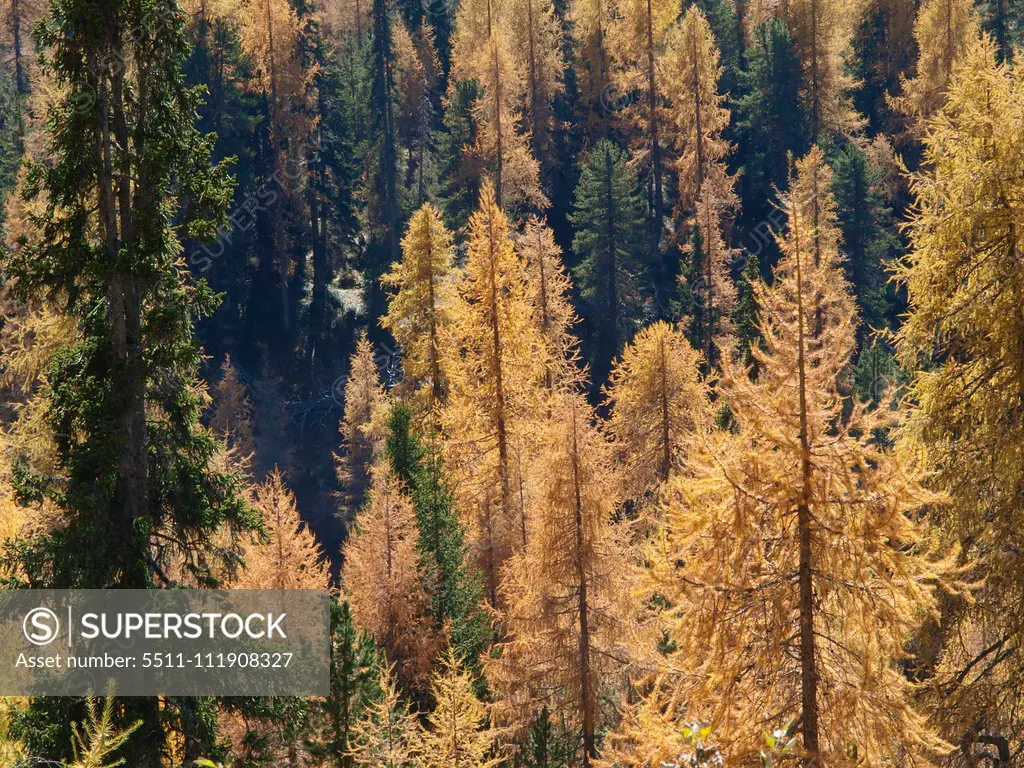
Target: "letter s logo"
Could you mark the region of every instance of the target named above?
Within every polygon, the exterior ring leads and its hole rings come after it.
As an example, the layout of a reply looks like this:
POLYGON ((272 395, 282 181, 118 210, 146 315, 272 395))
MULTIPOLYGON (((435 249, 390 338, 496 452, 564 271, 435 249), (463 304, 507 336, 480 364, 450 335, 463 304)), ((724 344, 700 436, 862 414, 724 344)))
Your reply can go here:
POLYGON ((32 609, 23 619, 23 631, 26 638, 36 646, 46 646, 55 640, 60 630, 60 622, 56 614, 50 609, 43 607, 32 609))

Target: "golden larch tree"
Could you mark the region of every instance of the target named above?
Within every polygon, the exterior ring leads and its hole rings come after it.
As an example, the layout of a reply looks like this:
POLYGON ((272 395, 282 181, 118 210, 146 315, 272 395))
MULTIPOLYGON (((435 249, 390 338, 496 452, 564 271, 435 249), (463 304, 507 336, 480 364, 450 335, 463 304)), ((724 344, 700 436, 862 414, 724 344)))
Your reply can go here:
POLYGON ((612 64, 608 38, 612 21, 610 0, 572 0, 569 6, 569 14, 575 39, 580 51, 577 61, 577 76, 581 102, 586 108, 585 126, 589 135, 593 135, 595 140, 607 137, 609 116, 612 110, 611 99, 615 98, 612 83, 612 64))
POLYGON ((919 8, 914 26, 914 37, 917 43, 918 55, 914 76, 910 78, 901 77, 901 93, 891 99, 893 107, 913 120, 912 130, 920 136, 927 122, 942 107, 955 68, 971 46, 978 43, 981 33, 981 20, 973 2, 969 0, 926 0, 919 8))
POLYGON ((247 547, 244 554, 246 566, 233 586, 240 589, 327 589, 329 577, 325 556, 313 533, 302 520, 298 511, 293 493, 286 487, 282 473, 276 467, 264 482, 256 487, 253 505, 261 514, 265 535, 263 539, 247 547))
POLYGON ((450 465, 454 473, 460 507, 474 536, 487 592, 492 604, 496 601, 501 565, 512 551, 525 544, 527 537, 526 507, 519 492, 524 442, 534 407, 539 405, 546 366, 546 350, 536 317, 536 308, 531 298, 526 264, 515 248, 506 218, 498 207, 489 185, 482 192, 479 210, 471 217, 467 261, 453 310, 444 368, 451 389, 443 420, 450 465))
POLYGON ((555 241, 553 230, 537 217, 530 217, 517 239, 519 251, 526 264, 530 299, 534 308, 538 330, 547 348, 544 385, 550 392, 558 386, 572 388, 582 384, 585 374, 579 363, 578 341, 572 332, 578 321, 572 305, 572 283, 563 263, 561 249, 555 241))
POLYGON ((509 33, 512 50, 519 52, 524 59, 522 66, 526 98, 524 114, 533 154, 539 162, 552 161, 552 134, 555 127, 554 99, 564 91, 564 75, 566 64, 563 53, 563 31, 551 0, 508 0, 510 13, 509 33))
POLYGON ((424 619, 427 603, 419 571, 419 536, 413 504, 400 480, 383 466, 379 464, 374 470, 366 504, 359 512, 342 550, 343 562, 341 573, 343 591, 350 605, 355 624, 374 638, 396 668, 399 680, 406 686, 425 681, 434 649, 428 626, 424 619))
POLYGON ((1021 312, 1024 283, 1019 257, 1024 247, 1024 214, 1019 201, 1024 190, 1019 173, 1019 148, 1024 138, 1024 83, 1010 67, 996 64, 995 42, 987 39, 968 50, 955 68, 945 103, 928 123, 922 169, 911 177, 915 203, 909 225, 910 251, 897 265, 896 277, 907 290, 909 312, 897 336, 897 357, 913 374, 909 394, 913 409, 898 437, 898 446, 909 453, 923 451, 934 474, 930 484, 949 495, 950 503, 932 516, 941 534, 965 545, 964 559, 979 587, 972 600, 952 600, 943 606, 938 650, 928 662, 934 675, 932 701, 945 736, 970 752, 984 722, 999 734, 1021 702, 1022 678, 1017 658, 1022 641, 1019 607, 1024 591, 1018 557, 1024 542, 1024 427, 1021 423, 1024 322, 1021 312))
POLYGON ((213 410, 210 417, 210 428, 227 442, 228 446, 244 457, 252 455, 256 447, 253 423, 253 405, 246 386, 241 380, 229 354, 225 358, 221 366, 221 376, 213 388, 213 410))
POLYGON ((622 115, 635 125, 630 146, 634 164, 645 170, 652 193, 653 243, 660 239, 665 210, 664 173, 665 158, 666 120, 664 104, 666 64, 664 60, 671 28, 679 13, 679 4, 670 0, 621 0, 616 7, 617 13, 608 33, 609 47, 613 54, 613 81, 618 92, 625 94, 639 91, 644 96, 628 106, 622 115))
POLYGON ((417 716, 409 710, 408 704, 400 697, 393 677, 391 664, 381 663, 377 684, 379 689, 378 699, 368 704, 353 724, 348 754, 356 768, 413 768, 419 765, 420 729, 417 716))
POLYGON ((724 160, 732 147, 722 135, 730 120, 729 110, 724 106, 725 96, 719 93, 718 84, 722 71, 719 61, 720 56, 713 32, 704 14, 697 5, 691 5, 679 24, 671 28, 665 65, 666 77, 665 92, 671 103, 671 115, 678 157, 676 164, 679 190, 678 215, 683 219, 691 214, 704 183, 711 178, 716 178, 716 188, 723 197, 731 195, 731 181, 723 183, 727 176, 724 160))
POLYGON ((460 4, 456 20, 456 35, 453 50, 453 72, 456 79, 475 81, 483 90, 473 107, 476 141, 471 150, 491 176, 498 208, 544 207, 548 204, 540 186, 539 165, 531 150, 528 137, 523 128, 523 117, 520 107, 526 100, 525 80, 516 55, 511 49, 509 0, 468 0, 460 4))
POLYGON ((443 403, 446 388, 441 365, 441 339, 450 322, 456 281, 453 265, 452 235, 445 226, 440 211, 427 202, 412 216, 402 243, 402 258, 381 281, 395 290, 381 324, 393 334, 401 349, 405 379, 403 384, 421 411, 432 412, 443 403))
POLYGON ((371 342, 364 329, 358 337, 355 350, 349 360, 349 373, 344 389, 344 408, 340 430, 343 441, 343 451, 339 459, 339 475, 348 492, 350 502, 357 506, 362 500, 363 494, 370 479, 370 469, 382 438, 382 420, 384 416, 386 397, 377 367, 371 342))
POLYGON ((850 46, 855 26, 859 20, 859 5, 841 0, 789 0, 785 5, 787 22, 802 63, 803 75, 803 87, 802 100, 807 114, 812 142, 824 140, 829 132, 848 132, 856 130, 864 122, 853 107, 850 94, 856 83, 847 72, 844 57, 850 46))
POLYGON ((616 459, 623 469, 627 498, 635 498, 654 490, 679 468, 685 453, 685 446, 697 432, 707 427, 710 419, 710 407, 707 388, 700 375, 701 355, 690 344, 681 328, 661 320, 638 332, 616 362, 605 390, 606 404, 611 412, 606 428, 613 442, 616 459))
MULTIPOLYGON (((758 765, 766 731, 778 729, 798 737, 795 754, 807 765, 931 764, 946 748, 912 704, 912 685, 899 666, 911 633, 936 605, 931 585, 945 566, 930 557, 919 522, 922 507, 942 501, 920 485, 924 475, 916 462, 898 459, 876 435, 892 413, 884 408, 869 413, 857 403, 849 414, 838 380, 851 364, 857 311, 841 268, 837 236, 822 238, 812 225, 814 209, 835 217, 827 186, 814 187, 829 175, 821 151, 815 148, 797 164, 798 175, 783 202, 789 224, 778 240, 783 254, 770 287, 758 286, 764 348, 754 347, 760 374, 753 382, 745 369, 727 360, 719 395, 730 408, 735 426, 714 433, 688 456, 686 473, 671 480, 665 495, 662 529, 651 539, 647 555, 648 594, 666 603, 663 619, 675 650, 664 663, 676 673, 676 686, 666 689, 685 705, 685 718, 709 724, 731 764, 758 765)), ((636 732, 617 748, 639 755, 655 750, 636 732)))
POLYGON ((597 755, 597 733, 608 724, 609 698, 619 695, 626 671, 626 641, 629 622, 630 574, 629 559, 622 532, 611 522, 620 496, 619 478, 608 443, 593 425, 593 413, 580 395, 565 395, 545 425, 541 443, 545 447, 537 459, 537 488, 532 515, 533 534, 526 548, 511 560, 503 589, 507 606, 503 622, 508 638, 501 646, 500 655, 487 663, 488 679, 502 695, 501 714, 523 730, 545 705, 579 734, 579 764, 587 768, 597 755))
POLYGON ((494 768, 502 764, 502 755, 495 754, 498 732, 491 728, 489 706, 477 697, 473 675, 467 670, 450 645, 446 653, 440 657, 438 669, 434 672, 430 691, 436 705, 428 717, 428 725, 422 735, 422 764, 424 768, 494 768))
POLYGON ((732 321, 730 316, 737 303, 737 290, 730 274, 731 262, 737 251, 728 247, 723 233, 730 210, 730 200, 719 195, 713 182, 703 184, 697 201, 695 217, 696 222, 695 235, 683 249, 689 254, 692 266, 689 275, 679 277, 685 281, 693 306, 693 337, 709 366, 717 366, 723 353, 727 353, 731 346, 732 321))

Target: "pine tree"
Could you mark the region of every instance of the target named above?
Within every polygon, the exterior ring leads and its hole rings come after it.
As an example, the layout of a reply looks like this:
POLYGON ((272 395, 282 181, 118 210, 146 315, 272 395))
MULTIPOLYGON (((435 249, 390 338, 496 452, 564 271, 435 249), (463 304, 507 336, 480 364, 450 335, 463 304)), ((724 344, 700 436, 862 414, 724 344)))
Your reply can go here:
POLYGON ((385 284, 396 289, 382 323, 395 337, 401 348, 405 379, 404 386, 411 392, 420 412, 433 413, 442 405, 447 391, 441 366, 441 340, 451 320, 451 306, 455 297, 455 280, 451 234, 444 225, 440 212, 427 202, 413 215, 402 243, 402 259, 383 279, 385 284))
POLYGON ((671 28, 679 13, 679 5, 669 0, 624 0, 618 4, 616 18, 610 29, 608 44, 614 56, 613 75, 619 93, 641 92, 644 96, 631 106, 629 117, 640 126, 634 133, 636 140, 632 153, 635 165, 641 165, 649 176, 646 184, 652 204, 650 212, 651 222, 651 249, 658 250, 664 224, 665 198, 663 183, 665 161, 663 143, 665 117, 663 104, 665 96, 664 70, 671 70, 664 61, 671 28))
POLYGON ((610 412, 607 429, 615 445, 616 458, 623 469, 629 498, 637 498, 645 493, 653 492, 680 468, 687 442, 708 426, 710 411, 707 389, 700 376, 701 354, 692 348, 682 330, 662 320, 638 332, 616 363, 605 391, 606 403, 610 412))
POLYGON ((356 722, 370 703, 379 693, 377 689, 379 657, 373 639, 355 628, 348 602, 331 601, 331 694, 319 702, 318 710, 314 715, 314 735, 306 746, 313 757, 334 768, 355 768, 351 748, 356 722))
POLYGON ((379 274, 400 256, 399 238, 401 213, 399 199, 397 130, 395 115, 396 86, 395 81, 395 55, 391 11, 387 0, 371 0, 371 14, 373 33, 371 52, 371 76, 370 111, 372 144, 371 157, 371 204, 369 212, 371 231, 381 251, 380 262, 370 265, 374 273, 379 274))
POLYGON ((223 166, 209 168, 210 139, 201 137, 191 125, 198 95, 182 86, 180 68, 185 55, 183 20, 178 13, 144 17, 126 49, 119 35, 142 12, 131 3, 104 5, 101 12, 85 1, 52 9, 52 27, 75 29, 74 36, 42 34, 40 41, 56 74, 72 84, 64 100, 54 106, 54 115, 76 114, 50 137, 58 160, 52 167, 34 166, 26 193, 30 201, 44 194, 49 206, 32 220, 33 229, 3 259, 7 277, 15 278, 20 296, 64 294, 59 310, 70 318, 83 319, 80 339, 55 353, 48 376, 48 421, 59 434, 61 488, 56 503, 65 511, 61 528, 32 542, 46 568, 32 577, 54 585, 148 586, 156 576, 149 533, 160 530, 196 544, 194 550, 173 553, 198 573, 204 541, 225 520, 245 525, 249 514, 235 490, 236 480, 208 470, 218 446, 198 422, 201 400, 195 382, 199 354, 192 340, 192 320, 213 308, 216 299, 203 283, 194 284, 174 265, 181 249, 175 231, 210 234, 230 197, 230 181, 223 166), (113 52, 156 58, 144 71, 90 71, 86 58, 112 56, 113 52), (164 197, 174 178, 179 201, 193 203, 171 229, 174 211, 164 197), (120 89, 129 86, 147 95, 128 112, 120 89), (101 94, 83 111, 75 89, 101 94), (158 424, 146 416, 153 408, 175 416, 158 424), (97 205, 101 219, 98 233, 85 222, 97 205), (149 180, 143 192, 133 186, 135 177, 149 180))
POLYGON ((73 725, 74 736, 73 741, 75 759, 70 768, 116 768, 126 763, 125 758, 116 758, 115 754, 126 744, 131 736, 140 727, 141 721, 121 731, 117 728, 114 717, 114 700, 112 696, 107 696, 100 710, 97 700, 91 697, 85 698, 87 718, 80 726, 73 725))
POLYGON ((215 433, 224 438, 229 447, 235 449, 241 457, 251 456, 256 450, 252 419, 253 407, 246 387, 239 377, 238 373, 228 353, 221 366, 221 376, 214 388, 214 408, 210 418, 210 427, 215 433))
POLYGON ((495 768, 503 762, 494 753, 498 733, 489 726, 489 707, 476 696, 472 675, 465 670, 454 648, 448 647, 447 654, 440 657, 440 669, 434 672, 430 692, 437 705, 428 717, 428 727, 422 735, 422 763, 425 768, 495 768))
POLYGON ((753 347, 760 343, 760 321, 757 294, 762 281, 760 262, 756 254, 747 254, 744 266, 738 286, 738 300, 732 316, 736 334, 738 361, 749 369, 754 376, 757 372, 756 361, 753 355, 753 347))
POLYGON ((459 518, 454 495, 445 478, 445 469, 436 440, 431 439, 425 444, 412 430, 412 411, 402 403, 391 408, 386 444, 387 456, 393 471, 408 487, 416 512, 421 553, 421 570, 436 632, 449 631, 451 645, 472 666, 486 645, 490 633, 487 620, 481 609, 482 598, 479 574, 469 563, 470 555, 465 539, 466 531, 459 518))
POLYGON ((738 154, 744 165, 740 180, 744 212, 751 221, 763 222, 772 210, 771 205, 776 189, 785 189, 788 177, 788 152, 801 156, 807 149, 807 120, 800 98, 802 72, 800 58, 784 21, 772 18, 755 28, 746 53, 747 67, 740 77, 741 95, 736 101, 738 144, 738 154))
MULTIPOLYGON (((735 427, 712 435, 703 450, 690 452, 687 475, 671 482, 665 496, 664 529, 650 540, 648 589, 668 606, 663 616, 674 649, 666 667, 685 671, 674 685, 654 689, 660 700, 687 701, 687 719, 713 723, 722 752, 738 763, 758 762, 767 729, 800 735, 796 753, 805 765, 881 764, 893 760, 929 762, 946 748, 911 704, 911 684, 895 664, 905 658, 907 640, 921 618, 936 605, 930 584, 943 566, 931 560, 919 522, 921 508, 939 500, 920 485, 924 475, 915 461, 898 458, 872 437, 888 410, 865 411, 858 405, 846 416, 838 379, 849 367, 854 346, 855 307, 841 270, 835 226, 823 226, 835 213, 824 180, 829 174, 817 147, 797 165, 798 174, 783 203, 789 220, 780 245, 784 255, 770 288, 758 288, 764 348, 753 351, 760 368, 755 382, 741 369, 727 364, 719 396, 728 403, 735 427)), ((640 754, 651 752, 640 739, 640 754)))
POLYGON ((913 78, 901 77, 901 93, 892 99, 893 108, 912 119, 912 130, 919 135, 923 132, 926 123, 945 103, 947 90, 954 70, 980 36, 980 22, 973 3, 968 0, 928 0, 920 6, 914 25, 914 36, 918 50, 918 57, 913 78))
POLYGON ((351 506, 357 506, 361 503, 370 480, 371 466, 378 450, 380 439, 380 420, 383 415, 385 396, 377 368, 372 346, 364 329, 357 340, 356 348, 349 362, 349 372, 345 387, 344 413, 340 429, 344 444, 344 454, 339 461, 341 478, 346 487, 351 506))
POLYGON ((507 605, 503 623, 509 639, 501 646, 501 655, 487 664, 488 677, 503 696, 513 722, 524 728, 546 703, 579 734, 578 764, 588 768, 597 755, 597 732, 605 726, 606 697, 614 696, 624 672, 623 638, 628 624, 628 609, 623 598, 629 595, 627 556, 618 532, 611 522, 620 491, 608 444, 591 424, 592 414, 581 396, 565 396, 548 422, 542 442, 546 447, 538 461, 539 487, 533 519, 534 535, 524 551, 512 560, 503 588, 507 605))
POLYGON ((732 148, 722 134, 729 122, 730 114, 724 105, 725 97, 719 94, 718 83, 722 73, 718 50, 713 33, 702 11, 694 4, 689 8, 671 37, 667 59, 667 69, 671 73, 666 88, 667 94, 672 103, 672 117, 678 153, 677 172, 679 184, 678 216, 684 219, 691 214, 706 182, 711 181, 719 197, 726 201, 730 200, 732 183, 727 176, 724 159, 732 148))
POLYGON ((399 678, 407 688, 425 678, 433 651, 432 639, 422 620, 427 605, 418 570, 420 545, 414 508, 403 483, 384 466, 378 466, 374 472, 366 503, 355 519, 355 525, 343 547, 342 584, 356 625, 371 635, 397 669, 399 678))
POLYGON ((536 309, 536 319, 539 333, 547 348, 544 382, 546 389, 553 390, 556 386, 573 388, 583 384, 584 374, 579 365, 578 343, 572 331, 578 320, 571 302, 572 285, 563 263, 561 250, 555 241, 553 230, 538 218, 530 217, 516 241, 526 265, 532 304, 536 309))
POLYGON ((502 0, 468 0, 459 6, 454 54, 453 73, 459 79, 475 81, 481 89, 473 109, 476 139, 472 152, 493 185, 497 208, 546 207, 547 201, 540 186, 538 162, 531 151, 520 108, 526 96, 526 85, 511 48, 510 29, 510 10, 502 0))
POLYGON ((575 229, 573 249, 579 261, 574 273, 586 306, 586 315, 595 332, 592 359, 593 382, 596 388, 606 378, 612 358, 621 350, 624 340, 632 335, 640 316, 642 305, 647 294, 644 283, 648 264, 644 248, 644 204, 635 174, 628 165, 626 154, 610 141, 601 140, 594 146, 582 168, 570 220, 575 229))
POLYGON ((466 268, 453 309, 451 339, 446 345, 445 372, 452 388, 442 421, 461 509, 472 529, 490 601, 496 602, 500 567, 511 551, 525 544, 527 537, 526 511, 517 490, 523 444, 531 411, 538 403, 546 363, 544 346, 529 293, 526 264, 515 250, 506 219, 498 207, 489 186, 484 189, 478 211, 472 216, 466 268))
POLYGON ((352 731, 352 744, 350 751, 354 765, 360 768, 408 768, 418 764, 419 738, 419 724, 416 716, 400 698, 393 679, 390 667, 386 664, 381 664, 378 683, 380 698, 366 707, 360 718, 355 721, 352 731))
POLYGON ((911 178, 915 202, 909 227, 910 251, 897 265, 896 277, 907 292, 909 312, 896 337, 897 360, 913 373, 907 397, 914 407, 899 436, 899 447, 908 452, 924 451, 934 472, 933 487, 949 494, 950 504, 933 514, 940 533, 965 546, 964 563, 972 564, 971 575, 988 585, 976 595, 977 602, 951 599, 943 608, 937 653, 941 657, 938 669, 932 669, 932 702, 937 706, 946 737, 972 755, 981 722, 999 723, 1020 696, 1020 668, 1009 661, 1019 652, 1022 637, 1012 608, 1020 599, 1022 583, 1015 565, 1021 538, 1021 468, 1017 449, 1021 440, 1020 340, 1022 329, 1019 299, 1024 283, 1018 261, 1022 233, 1019 210, 1012 202, 1020 186, 1016 148, 1021 140, 1020 106, 1024 91, 1019 76, 1005 65, 997 65, 995 44, 988 40, 969 50, 955 68, 944 106, 928 123, 922 169, 911 178))
POLYGON ((275 468, 266 480, 255 489, 254 507, 262 514, 265 538, 246 549, 245 556, 246 567, 235 584, 236 589, 326 589, 329 579, 325 556, 313 533, 301 519, 292 493, 284 484, 282 473, 275 468))
POLYGON ((883 329, 888 323, 889 301, 886 290, 888 265, 898 254, 899 242, 893 234, 893 216, 878 187, 881 174, 864 152, 850 144, 834 157, 833 193, 836 199, 838 219, 841 223, 843 251, 847 259, 847 272, 860 308, 864 326, 868 329, 883 329))

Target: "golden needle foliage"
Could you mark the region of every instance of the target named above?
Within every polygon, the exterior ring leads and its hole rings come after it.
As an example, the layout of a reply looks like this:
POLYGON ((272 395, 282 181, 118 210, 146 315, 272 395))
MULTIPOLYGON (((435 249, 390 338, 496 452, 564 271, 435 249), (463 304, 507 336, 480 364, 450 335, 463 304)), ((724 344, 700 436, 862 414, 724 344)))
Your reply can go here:
POLYGON ((720 56, 714 35, 704 14, 697 5, 691 5, 678 25, 672 28, 666 56, 666 94, 671 102, 671 115, 678 157, 676 164, 679 188, 678 213, 682 218, 692 212, 705 181, 714 178, 719 195, 726 199, 731 196, 731 182, 728 178, 724 161, 732 147, 722 134, 730 119, 729 110, 724 106, 725 96, 719 93, 717 85, 723 71, 719 61, 720 56))
POLYGON ((456 79, 475 80, 484 91, 472 108, 477 137, 472 152, 490 174, 498 207, 545 207, 549 203, 540 188, 539 165, 531 150, 520 107, 527 97, 524 77, 511 48, 509 29, 511 23, 506 0, 468 0, 460 4, 456 20, 456 33, 453 56, 453 72, 456 79))
POLYGON ((525 90, 525 116, 534 156, 542 162, 541 158, 551 158, 552 134, 555 127, 554 99, 564 91, 564 75, 566 64, 563 54, 563 32, 551 0, 508 0, 510 11, 509 35, 512 48, 523 57, 522 67, 525 90))
POLYGON ((417 717, 400 697, 393 678, 390 665, 382 663, 378 682, 380 698, 367 706, 352 728, 349 755, 357 768, 408 768, 419 765, 420 730, 417 717))
POLYGON ((923 449, 935 471, 933 486, 949 494, 950 504, 934 516, 945 535, 964 544, 980 585, 972 610, 963 605, 943 616, 949 639, 935 684, 938 717, 952 740, 972 730, 981 717, 995 728, 1020 704, 1020 665, 1008 662, 1021 638, 1019 550, 1023 546, 1024 428, 1020 421, 1024 357, 1020 353, 1024 327, 1021 311, 1024 284, 1019 255, 1024 246, 1019 150, 1024 137, 1024 82, 1008 66, 995 64, 995 44, 988 39, 969 49, 955 69, 945 104, 928 123, 923 168, 911 178, 916 204, 909 228, 912 251, 898 264, 897 277, 907 290, 909 313, 897 337, 897 355, 904 365, 917 371, 909 388, 913 407, 898 443, 909 452, 923 449))
POLYGON ((680 467, 687 445, 699 431, 705 430, 711 420, 707 389, 700 375, 701 355, 692 348, 681 329, 661 320, 639 332, 614 366, 604 394, 611 413, 606 428, 613 441, 617 461, 623 466, 627 497, 635 498, 655 489, 680 467))
POLYGON ((248 389, 239 377, 238 372, 232 362, 230 355, 226 355, 221 368, 221 377, 213 388, 214 408, 210 418, 210 428, 243 458, 250 456, 255 452, 256 445, 253 429, 253 406, 248 394, 248 389))
POLYGON ((372 483, 366 503, 359 513, 343 547, 342 586, 356 625, 373 637, 396 666, 399 678, 406 685, 425 677, 433 650, 423 618, 427 603, 418 568, 419 556, 419 537, 413 505, 400 480, 382 465, 374 468, 372 483))
POLYGON ((267 538, 247 548, 245 552, 246 567, 235 584, 240 589, 324 589, 328 587, 329 577, 325 556, 313 533, 300 518, 293 493, 285 486, 282 473, 276 467, 266 480, 256 487, 254 505, 261 514, 267 538))
POLYGON ((488 664, 488 677, 502 694, 505 713, 521 729, 545 704, 568 719, 580 736, 582 765, 587 767, 596 755, 596 732, 606 724, 607 698, 616 694, 625 672, 629 587, 629 561, 622 534, 611 522, 621 493, 609 446, 591 422, 593 414, 580 396, 566 395, 547 422, 540 442, 545 446, 536 463, 537 490, 531 517, 532 536, 524 551, 511 560, 503 589, 507 606, 503 623, 510 639, 502 645, 501 656, 488 664))
POLYGON ((432 204, 426 202, 412 217, 402 243, 402 258, 382 279, 382 283, 395 289, 381 325, 391 331, 401 348, 405 380, 404 385, 422 412, 432 412, 440 406, 444 398, 446 388, 441 365, 441 340, 451 320, 451 309, 455 296, 455 276, 453 266, 452 236, 445 226, 440 213, 432 204))
POLYGON ((520 488, 524 444, 533 410, 541 403, 547 353, 530 293, 526 263, 516 251, 505 216, 497 206, 491 189, 485 186, 478 211, 471 218, 466 267, 452 311, 452 325, 447 343, 444 368, 451 390, 443 421, 450 464, 456 480, 459 504, 473 534, 490 600, 495 602, 501 565, 513 550, 522 546, 527 538, 526 510, 520 488))
POLYGON ((530 297, 540 334, 547 347, 544 381, 546 389, 553 390, 556 386, 575 387, 583 383, 584 373, 579 364, 578 342, 572 332, 578 321, 571 301, 572 283, 563 263, 561 250, 555 241, 553 231, 538 218, 530 216, 517 240, 519 251, 526 265, 530 297))
MULTIPOLYGON (((798 164, 798 175, 783 202, 789 225, 779 241, 783 254, 771 287, 758 287, 765 349, 754 348, 760 372, 755 382, 734 364, 727 363, 720 395, 736 419, 734 430, 715 433, 688 458, 687 472, 671 481, 665 497, 664 527, 649 545, 648 591, 669 605, 662 618, 676 649, 666 663, 677 672, 673 696, 685 704, 685 718, 709 723, 733 765, 759 765, 766 730, 785 727, 796 717, 803 757, 829 765, 931 764, 945 748, 911 704, 912 685, 897 666, 913 628, 936 605, 930 584, 940 566, 928 559, 920 523, 920 509, 939 500, 920 485, 922 474, 914 462, 898 460, 875 436, 887 411, 868 413, 858 404, 846 418, 837 379, 850 366, 857 310, 841 271, 836 236, 829 228, 834 215, 821 152, 816 148, 798 164)), ((636 734, 621 747, 637 755, 659 749, 636 734)))
POLYGON ((918 55, 914 76, 910 79, 901 76, 901 95, 891 99, 893 107, 914 120, 912 128, 915 133, 922 134, 927 120, 933 116, 944 103, 954 70, 972 46, 977 44, 981 33, 980 18, 971 0, 926 0, 919 9, 914 26, 914 37, 917 43, 918 55))
POLYGON ((446 654, 439 658, 439 668, 433 674, 431 694, 437 705, 428 717, 428 727, 422 735, 422 768, 495 768, 502 764, 501 756, 493 753, 498 734, 489 724, 489 707, 476 696, 472 674, 465 670, 454 649, 449 646, 446 654))
POLYGON ((356 348, 349 361, 349 373, 344 392, 344 410, 340 429, 344 445, 343 456, 339 458, 339 472, 352 500, 358 505, 369 481, 371 465, 382 441, 382 421, 385 416, 386 397, 377 368, 372 346, 364 329, 357 339, 356 348))

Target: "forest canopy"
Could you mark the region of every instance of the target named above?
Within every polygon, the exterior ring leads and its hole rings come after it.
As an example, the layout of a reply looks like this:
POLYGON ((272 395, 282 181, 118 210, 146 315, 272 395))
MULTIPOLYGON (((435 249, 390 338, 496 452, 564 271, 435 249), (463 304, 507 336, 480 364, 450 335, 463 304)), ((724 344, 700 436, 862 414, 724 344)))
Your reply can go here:
POLYGON ((1017 69, 1024 22, 1020 0, 190 0, 7 0, 0 20, 0 589, 322 589, 331 592, 329 697, 0 697, 0 768, 317 768, 1012 767, 1024 758, 1024 326, 1024 79, 1017 69))

